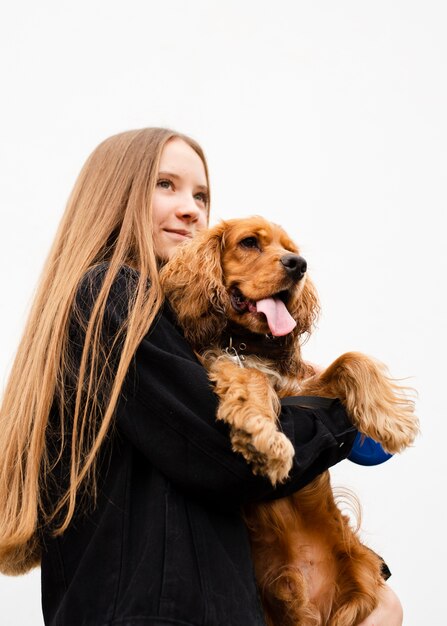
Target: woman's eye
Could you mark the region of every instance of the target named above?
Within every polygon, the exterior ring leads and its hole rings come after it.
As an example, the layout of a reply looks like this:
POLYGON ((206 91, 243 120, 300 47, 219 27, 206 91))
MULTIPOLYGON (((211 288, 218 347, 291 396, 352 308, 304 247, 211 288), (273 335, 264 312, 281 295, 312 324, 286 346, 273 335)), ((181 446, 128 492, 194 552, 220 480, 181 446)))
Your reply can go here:
POLYGON ((164 179, 162 179, 157 182, 157 186, 164 189, 168 189, 172 187, 172 183, 171 181, 164 179))
POLYGON ((195 193, 194 198, 197 200, 205 204, 209 203, 208 202, 208 196, 204 193, 200 192, 196 194, 195 193))
POLYGON ((239 242, 239 245, 244 248, 255 248, 259 249, 259 245, 258 240, 256 237, 252 236, 251 237, 247 237, 243 239, 239 242))

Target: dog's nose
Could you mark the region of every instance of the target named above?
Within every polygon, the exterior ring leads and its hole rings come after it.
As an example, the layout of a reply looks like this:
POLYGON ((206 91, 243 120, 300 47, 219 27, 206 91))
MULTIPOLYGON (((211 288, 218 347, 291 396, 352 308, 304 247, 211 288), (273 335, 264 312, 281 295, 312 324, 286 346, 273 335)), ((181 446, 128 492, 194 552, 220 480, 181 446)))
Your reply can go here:
POLYGON ((280 260, 284 267, 286 271, 291 277, 297 281, 302 279, 307 270, 307 264, 306 260, 302 257, 298 255, 294 254, 285 254, 280 260))

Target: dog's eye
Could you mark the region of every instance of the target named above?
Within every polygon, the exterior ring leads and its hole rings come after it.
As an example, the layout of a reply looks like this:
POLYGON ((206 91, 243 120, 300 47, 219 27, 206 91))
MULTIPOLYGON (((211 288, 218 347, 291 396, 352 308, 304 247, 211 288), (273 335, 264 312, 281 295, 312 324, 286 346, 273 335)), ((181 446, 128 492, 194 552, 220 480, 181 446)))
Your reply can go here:
POLYGON ((259 250, 259 245, 258 240, 256 237, 252 236, 251 237, 247 237, 243 239, 239 242, 239 245, 244 248, 258 248, 259 250))

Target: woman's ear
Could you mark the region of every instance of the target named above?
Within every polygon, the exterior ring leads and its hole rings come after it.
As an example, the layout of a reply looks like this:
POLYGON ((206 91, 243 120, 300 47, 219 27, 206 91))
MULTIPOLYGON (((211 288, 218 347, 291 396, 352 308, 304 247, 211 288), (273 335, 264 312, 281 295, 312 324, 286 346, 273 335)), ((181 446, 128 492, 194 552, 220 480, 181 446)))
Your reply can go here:
POLYGON ((162 269, 160 275, 160 280, 164 293, 175 313, 188 341, 197 349, 207 347, 215 337, 219 336, 226 324, 226 317, 225 313, 229 304, 229 297, 223 283, 223 277, 221 263, 221 254, 226 223, 222 222, 213 228, 199 232, 192 241, 178 247, 174 255, 162 269))

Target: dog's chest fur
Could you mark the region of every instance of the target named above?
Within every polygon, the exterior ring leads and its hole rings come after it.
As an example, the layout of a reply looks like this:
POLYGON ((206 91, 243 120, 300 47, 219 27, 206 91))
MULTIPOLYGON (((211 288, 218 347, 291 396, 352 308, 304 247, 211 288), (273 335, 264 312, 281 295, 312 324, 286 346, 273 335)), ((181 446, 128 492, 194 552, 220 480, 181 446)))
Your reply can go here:
POLYGON ((232 324, 225 329, 218 341, 211 347, 205 350, 203 348, 196 350, 205 367, 209 370, 211 363, 217 359, 228 359, 242 367, 254 368, 261 371, 267 375, 277 394, 281 397, 299 394, 300 390, 300 381, 314 373, 301 359, 300 348, 296 337, 290 336, 276 338, 269 335, 262 335, 248 332, 242 327, 232 324))

